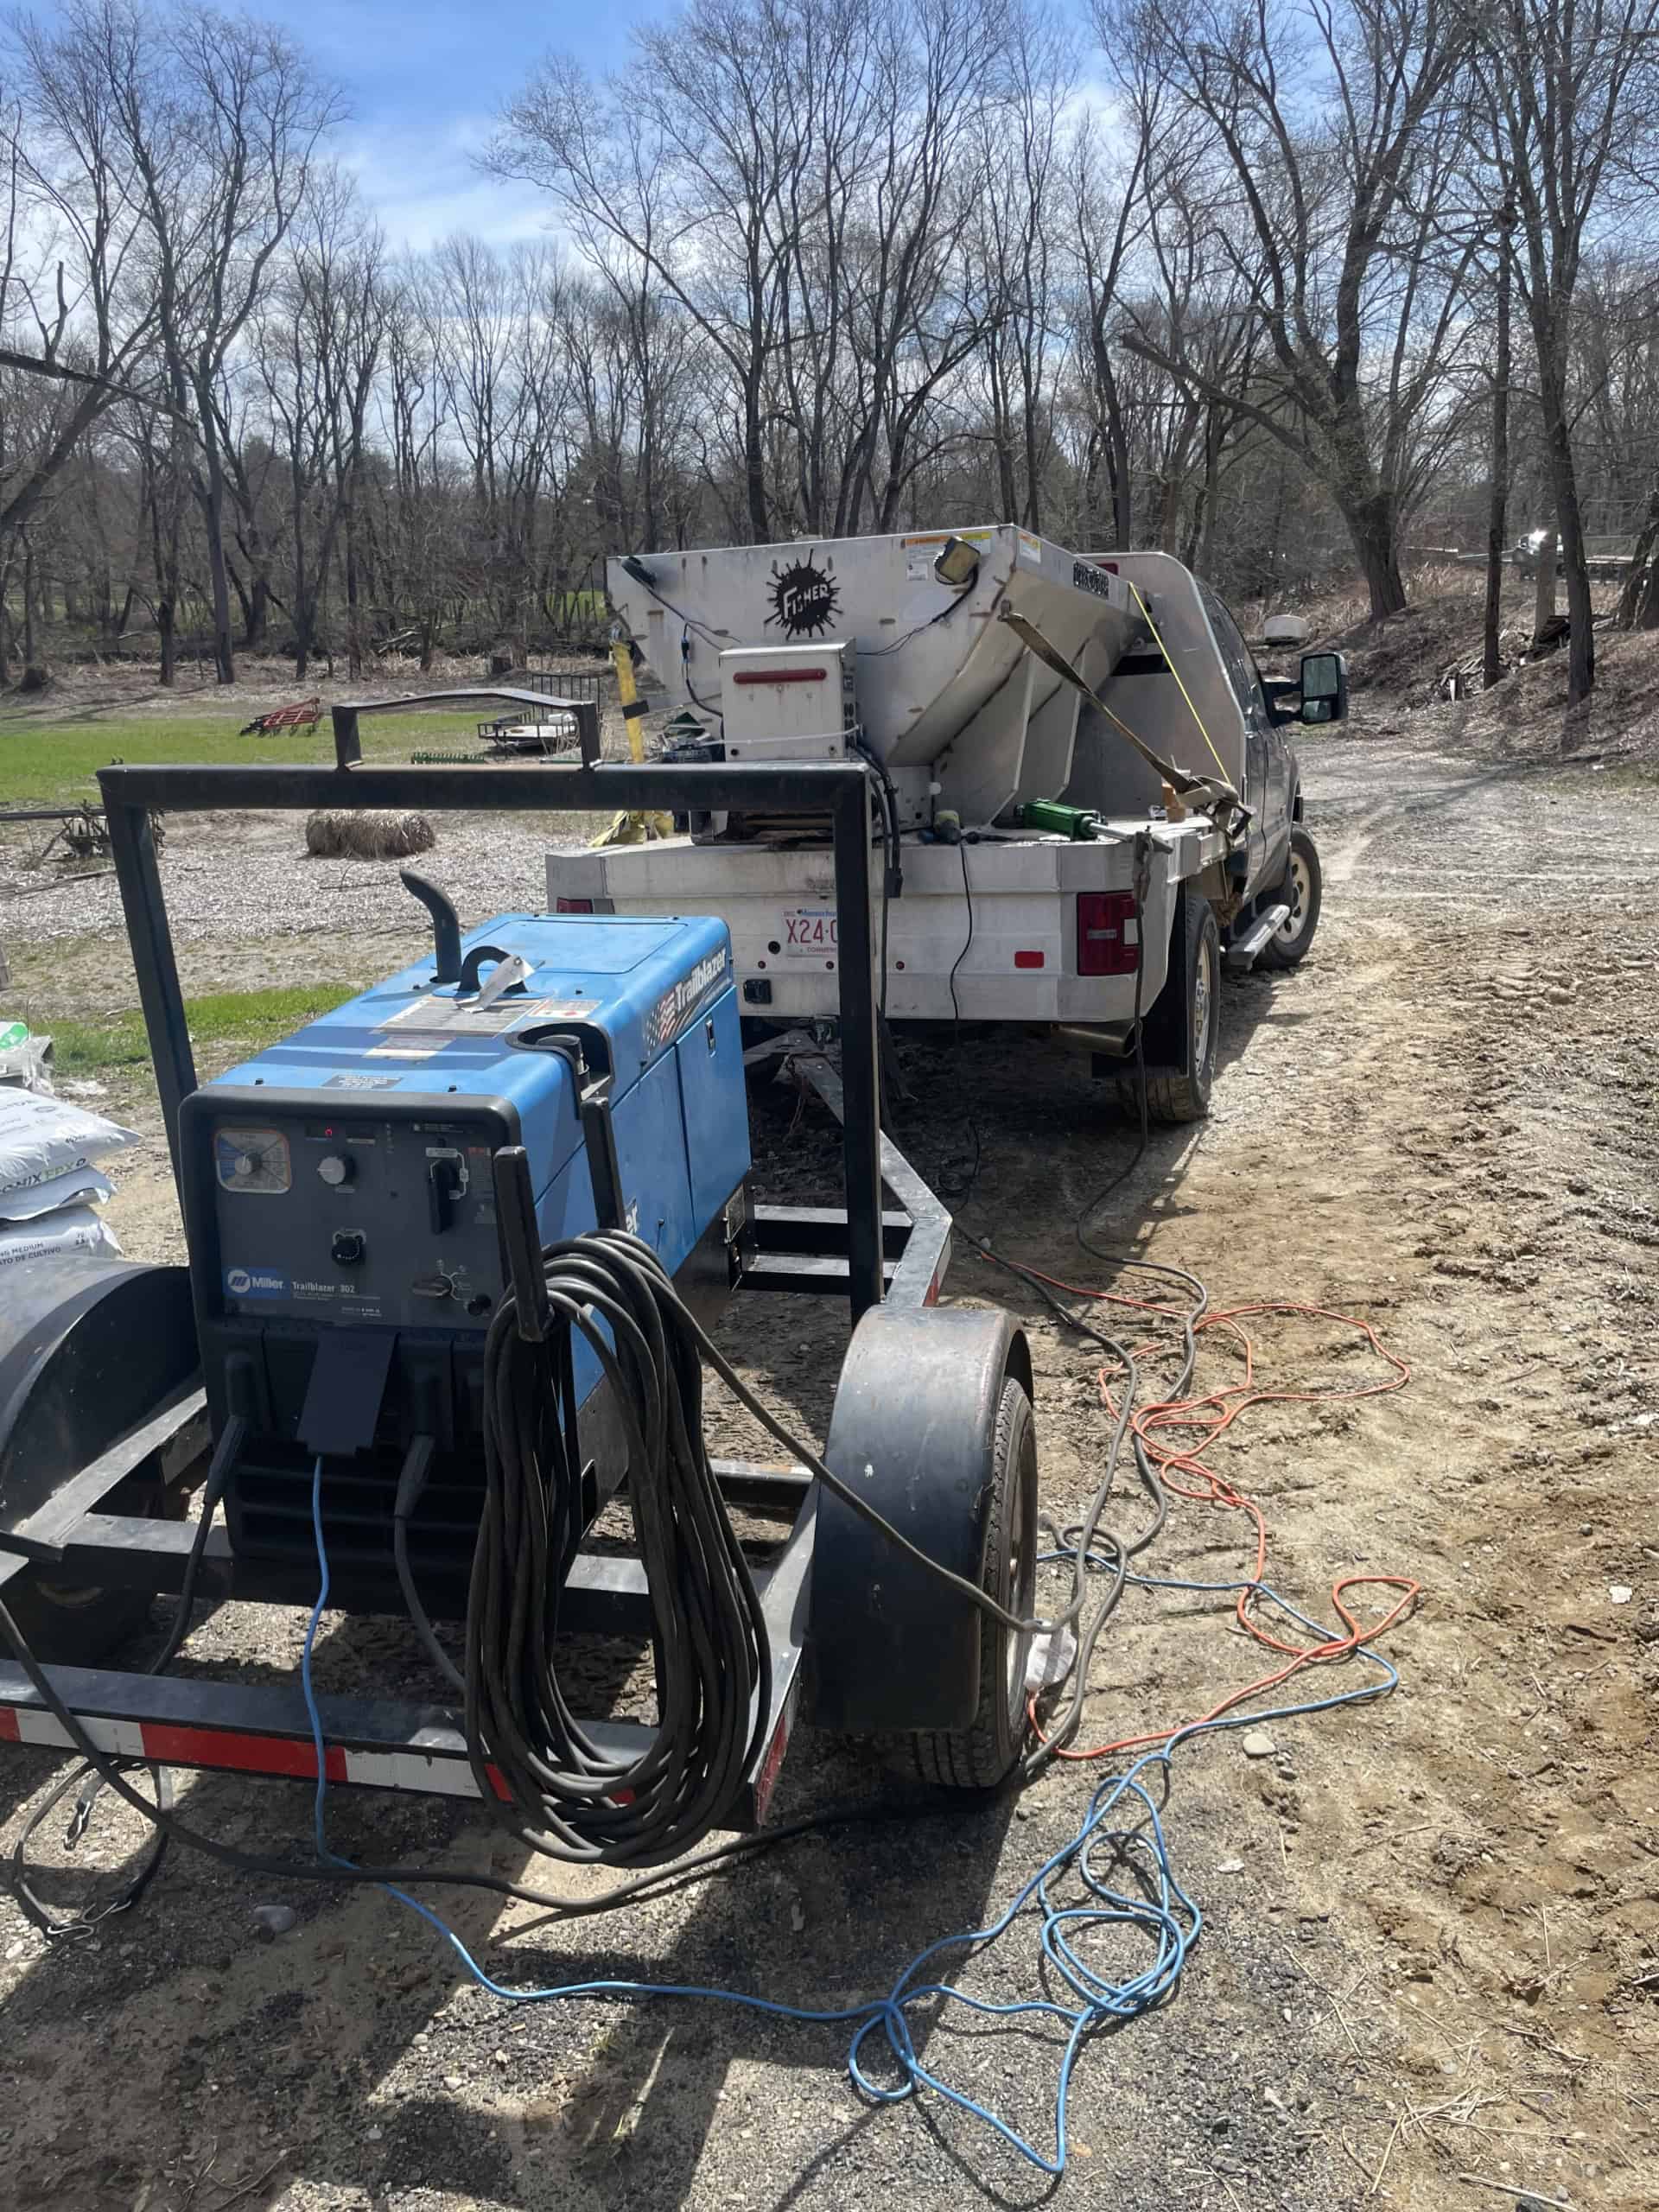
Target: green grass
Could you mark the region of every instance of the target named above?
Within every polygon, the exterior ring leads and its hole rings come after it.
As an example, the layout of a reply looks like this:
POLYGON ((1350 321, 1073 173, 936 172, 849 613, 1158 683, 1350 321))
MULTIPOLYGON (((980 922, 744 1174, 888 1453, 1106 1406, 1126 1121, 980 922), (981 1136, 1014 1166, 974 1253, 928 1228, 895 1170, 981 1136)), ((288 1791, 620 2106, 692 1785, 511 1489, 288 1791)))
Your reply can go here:
MULTIPOLYGON (((340 982, 205 995, 186 1002, 191 1041, 199 1048, 234 1042, 238 1048, 251 1052, 340 1004, 356 987, 340 982)), ((150 1058, 142 1016, 135 1010, 104 1025, 35 1018, 31 1026, 54 1038, 55 1070, 61 1075, 94 1077, 123 1069, 149 1066, 150 1058)))
MULTIPOLYGON (((315 732, 289 731, 270 737, 241 737, 237 734, 254 712, 245 702, 215 712, 0 725, 0 804, 45 804, 97 800, 96 771, 118 760, 130 764, 332 766, 334 742, 327 713, 315 732)), ((480 701, 476 711, 467 714, 416 712, 365 717, 359 726, 365 758, 405 762, 415 750, 474 751, 478 722, 491 715, 490 702, 480 701)))

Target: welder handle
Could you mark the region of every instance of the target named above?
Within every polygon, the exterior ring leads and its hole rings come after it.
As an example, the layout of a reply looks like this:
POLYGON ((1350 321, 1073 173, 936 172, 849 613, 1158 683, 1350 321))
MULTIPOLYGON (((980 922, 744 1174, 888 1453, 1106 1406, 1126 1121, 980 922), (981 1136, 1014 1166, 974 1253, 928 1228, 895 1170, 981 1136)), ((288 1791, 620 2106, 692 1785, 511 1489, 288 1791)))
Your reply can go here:
POLYGON ((493 1173, 499 1224, 506 1254, 509 1276, 516 1303, 518 1335, 527 1343, 544 1342, 550 1318, 527 1152, 521 1145, 499 1148, 493 1156, 493 1173))

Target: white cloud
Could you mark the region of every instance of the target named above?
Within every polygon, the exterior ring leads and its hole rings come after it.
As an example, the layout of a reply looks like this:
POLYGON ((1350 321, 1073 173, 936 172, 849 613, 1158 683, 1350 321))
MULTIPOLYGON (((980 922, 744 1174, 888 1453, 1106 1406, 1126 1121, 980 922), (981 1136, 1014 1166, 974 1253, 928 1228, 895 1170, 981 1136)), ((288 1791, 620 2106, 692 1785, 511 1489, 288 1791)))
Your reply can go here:
POLYGON ((453 232, 466 231, 499 245, 543 235, 552 223, 553 209, 547 195, 523 184, 505 182, 480 173, 474 163, 493 126, 489 116, 452 117, 438 130, 416 130, 389 124, 344 133, 340 154, 378 218, 391 249, 423 250, 453 232))

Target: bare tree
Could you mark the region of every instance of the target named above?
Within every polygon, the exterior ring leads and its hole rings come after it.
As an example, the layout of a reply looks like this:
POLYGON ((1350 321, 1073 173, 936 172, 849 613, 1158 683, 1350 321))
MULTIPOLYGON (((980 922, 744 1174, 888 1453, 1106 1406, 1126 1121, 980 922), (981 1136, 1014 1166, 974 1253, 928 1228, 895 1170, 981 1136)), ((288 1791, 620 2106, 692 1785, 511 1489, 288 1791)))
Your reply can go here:
MULTIPOLYGON (((1468 29, 1452 0, 1190 0, 1174 13, 1143 0, 1095 0, 1099 30, 1129 98, 1143 109, 1158 99, 1168 109, 1169 160, 1185 168, 1198 155, 1209 161, 1216 239, 1224 248, 1241 243, 1266 344, 1258 391, 1248 400, 1130 316, 1122 340, 1211 399, 1246 409, 1328 488, 1347 525, 1377 617, 1405 604, 1397 551, 1401 520, 1421 471, 1421 430, 1459 332, 1454 288, 1426 283, 1435 191, 1457 160, 1459 121, 1450 95, 1468 49, 1468 29)), ((1160 203, 1160 178, 1150 173, 1141 187, 1160 203)))
POLYGON ((1518 230, 1516 281, 1533 336, 1544 438, 1560 543, 1569 625, 1568 707, 1586 700, 1595 683, 1592 613, 1569 384, 1571 316, 1592 220, 1604 224, 1653 187, 1643 167, 1659 130, 1659 0, 1504 0, 1477 17, 1489 67, 1484 73, 1514 181, 1518 230))
POLYGON ((137 213, 130 252, 141 252, 171 404, 194 417, 199 445, 195 484, 205 536, 219 680, 233 681, 234 662, 225 537, 226 425, 223 414, 225 370, 257 302, 270 265, 302 200, 319 137, 343 111, 338 93, 318 79, 301 50, 272 28, 194 5, 162 17, 132 0, 68 0, 60 32, 48 35, 28 26, 22 34, 36 95, 99 124, 98 150, 80 155, 82 167, 109 168, 119 182, 122 220, 137 213))
POLYGON ((79 445, 122 398, 130 378, 149 379, 145 354, 155 332, 157 308, 143 262, 143 181, 124 137, 110 83, 110 63, 122 50, 124 34, 117 24, 71 5, 57 30, 25 19, 12 27, 9 60, 18 99, 0 111, 0 190, 3 191, 4 247, 0 269, 0 327, 26 331, 35 366, 58 372, 49 403, 31 402, 32 436, 7 435, 0 476, 0 544, 27 522, 79 445))

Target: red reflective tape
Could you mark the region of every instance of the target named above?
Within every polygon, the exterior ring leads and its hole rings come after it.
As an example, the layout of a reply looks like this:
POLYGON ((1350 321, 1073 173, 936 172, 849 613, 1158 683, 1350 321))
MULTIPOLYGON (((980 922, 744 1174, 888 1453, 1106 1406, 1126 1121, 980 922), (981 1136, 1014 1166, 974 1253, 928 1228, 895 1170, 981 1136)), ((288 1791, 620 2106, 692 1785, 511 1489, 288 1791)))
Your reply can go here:
MULTIPOLYGON (((317 1773, 314 1749, 310 1741, 165 1724, 144 1723, 140 1732, 145 1755, 156 1761, 313 1780, 317 1773)), ((328 1782, 344 1783, 347 1780, 346 1753, 341 1745, 325 1746, 325 1773, 328 1782)))
POLYGON ((1046 955, 1041 950, 1021 950, 1014 952, 1014 966, 1018 969, 1041 969, 1045 965, 1046 955))
POLYGON ((808 668, 804 667, 766 671, 741 671, 735 674, 734 680, 740 686, 766 685, 822 681, 827 677, 828 671, 822 667, 808 668))
POLYGON ((21 1741, 21 1731, 16 1710, 10 1706, 0 1707, 0 1740, 16 1743, 21 1741))
POLYGON ((764 1823, 790 1740, 796 1691, 792 1688, 779 1717, 754 1785, 754 1807, 756 1824, 764 1823))

